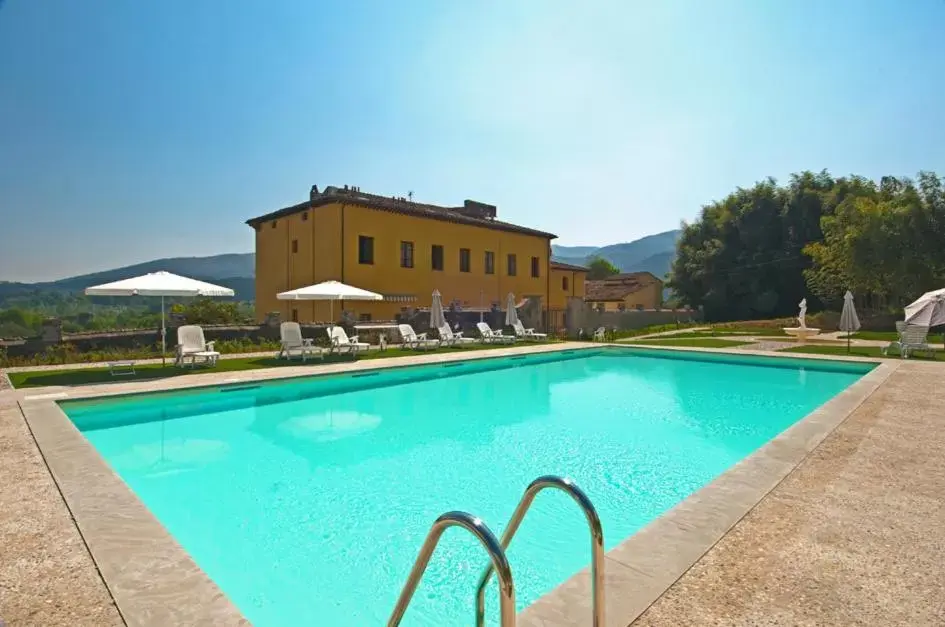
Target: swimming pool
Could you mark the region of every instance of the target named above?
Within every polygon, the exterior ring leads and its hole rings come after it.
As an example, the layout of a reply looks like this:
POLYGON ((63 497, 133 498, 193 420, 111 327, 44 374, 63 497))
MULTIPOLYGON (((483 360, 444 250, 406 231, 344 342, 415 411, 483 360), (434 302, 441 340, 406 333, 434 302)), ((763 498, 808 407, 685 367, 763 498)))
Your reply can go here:
MULTIPOLYGON (((196 561, 254 624, 384 624, 431 522, 445 510, 462 509, 481 516, 498 535, 527 484, 540 474, 569 474, 592 497, 602 520, 609 549, 864 375, 873 365, 627 349, 613 349, 520 356, 179 392, 65 403, 61 406, 97 450, 196 561)), ((588 563, 587 531, 581 514, 564 494, 545 492, 538 498, 509 551, 520 609, 588 563)), ((470 624, 475 584, 486 557, 470 537, 453 530, 444 536, 403 624, 408 625, 470 624)), ((490 613, 495 614, 495 590, 488 595, 490 613)))

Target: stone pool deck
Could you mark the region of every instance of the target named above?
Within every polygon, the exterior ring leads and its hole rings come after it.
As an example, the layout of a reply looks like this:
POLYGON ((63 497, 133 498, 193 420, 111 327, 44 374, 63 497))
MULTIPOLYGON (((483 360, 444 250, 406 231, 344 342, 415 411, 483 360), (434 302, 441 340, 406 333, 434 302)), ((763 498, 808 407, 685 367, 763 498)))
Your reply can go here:
MULTIPOLYGON (((619 576, 634 585, 608 598, 608 626, 625 626, 620 608, 640 606, 634 625, 945 625, 945 452, 945 364, 890 360, 877 386, 851 407, 853 411, 743 515, 713 543, 682 567, 683 576, 645 591, 654 598, 641 605, 641 590, 659 579, 624 560, 608 571, 610 579, 619 576)), ((168 624, 130 613, 123 617, 113 595, 116 587, 94 559, 41 455, 19 407, 61 398, 150 389, 164 389, 384 366, 377 361, 263 371, 195 375, 167 381, 125 382, 92 387, 0 391, 0 576, 0 620, 10 625, 77 625, 168 624)), ((542 619, 533 611, 527 625, 590 624, 582 608, 579 620, 542 619)), ((398 359, 399 364, 456 360, 455 353, 398 359)), ((705 535, 700 528, 678 526, 673 537, 705 535)), ((540 350, 524 348, 498 349, 494 354, 540 350)), ((668 537, 663 536, 666 554, 675 552, 668 537)), ((200 624, 178 619, 175 624, 200 624)))

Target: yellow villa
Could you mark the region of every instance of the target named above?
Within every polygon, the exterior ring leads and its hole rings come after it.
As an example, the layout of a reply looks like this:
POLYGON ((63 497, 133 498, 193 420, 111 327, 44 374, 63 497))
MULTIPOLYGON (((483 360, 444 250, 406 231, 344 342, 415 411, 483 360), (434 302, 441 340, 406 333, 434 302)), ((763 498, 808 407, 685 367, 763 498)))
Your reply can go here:
POLYGON ((583 295, 583 269, 575 267, 556 269, 550 265, 550 242, 556 235, 498 220, 496 207, 467 199, 460 207, 437 206, 363 192, 357 187, 327 187, 322 191, 313 185, 308 200, 246 221, 256 231, 256 313, 260 322, 268 312, 280 312, 284 319, 306 322, 329 320, 328 302, 278 301, 275 294, 332 279, 382 294, 384 301, 345 303, 345 308, 355 313, 359 320, 392 320, 404 307, 429 307, 434 288, 441 292, 445 306, 454 302, 466 309, 504 305, 507 293, 513 292, 519 300, 529 297, 540 297, 543 310, 565 304, 565 291, 583 295))

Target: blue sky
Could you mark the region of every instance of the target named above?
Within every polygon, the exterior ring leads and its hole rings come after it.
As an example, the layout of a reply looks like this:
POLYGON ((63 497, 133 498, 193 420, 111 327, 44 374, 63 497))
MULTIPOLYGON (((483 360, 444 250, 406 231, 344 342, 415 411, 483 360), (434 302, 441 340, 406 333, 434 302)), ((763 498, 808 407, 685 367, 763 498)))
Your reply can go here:
POLYGON ((254 238, 244 219, 305 199, 310 184, 355 184, 367 191, 450 205, 470 198, 498 205, 500 218, 560 234, 559 244, 608 244, 670 229, 697 215, 701 205, 770 175, 783 179, 794 170, 827 168, 835 174, 912 175, 922 168, 945 172, 945 0, 646 1, 568 2, 553 0, 450 2, 436 0, 311 2, 306 0, 115 2, 111 0, 5 0, 0 12, 0 280, 46 280, 162 257, 252 251, 254 238))

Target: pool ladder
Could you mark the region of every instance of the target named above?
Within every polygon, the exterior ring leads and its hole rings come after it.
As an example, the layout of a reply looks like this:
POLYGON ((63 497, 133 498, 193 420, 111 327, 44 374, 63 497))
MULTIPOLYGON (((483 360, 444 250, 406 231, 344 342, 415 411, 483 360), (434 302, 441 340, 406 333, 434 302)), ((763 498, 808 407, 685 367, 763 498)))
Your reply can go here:
POLYGON ((568 494, 583 511, 589 527, 591 537, 592 627, 604 627, 604 557, 602 528, 598 514, 587 495, 570 479, 549 475, 537 478, 529 485, 514 512, 500 542, 482 520, 465 512, 457 511, 447 512, 436 519, 424 542, 395 607, 387 623, 387 627, 397 627, 400 623, 440 538, 445 530, 453 526, 462 527, 474 535, 489 555, 490 563, 479 579, 476 601, 476 627, 485 627, 485 588, 492 574, 496 574, 499 586, 499 614, 501 627, 514 627, 516 618, 515 611, 515 589, 511 569, 505 553, 524 517, 538 493, 547 488, 556 488, 568 494))

